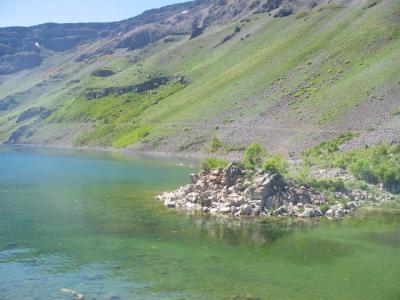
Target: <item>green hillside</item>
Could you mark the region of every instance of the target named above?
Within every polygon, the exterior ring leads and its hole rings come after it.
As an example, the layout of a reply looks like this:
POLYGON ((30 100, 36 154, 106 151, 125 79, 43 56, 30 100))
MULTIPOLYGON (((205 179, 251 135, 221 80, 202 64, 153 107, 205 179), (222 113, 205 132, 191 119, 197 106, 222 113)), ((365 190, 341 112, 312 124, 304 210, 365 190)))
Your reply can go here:
POLYGON ((0 105, 13 97, 21 99, 14 107, 0 111, 0 138, 3 142, 73 146, 95 146, 165 151, 207 151, 214 136, 232 150, 256 140, 271 151, 286 153, 296 151, 348 130, 359 134, 351 143, 352 147, 392 140, 399 137, 400 79, 400 0, 367 1, 338 1, 332 4, 321 4, 313 8, 305 7, 286 17, 277 17, 268 12, 255 14, 229 22, 210 26, 198 37, 191 39, 186 35, 169 36, 140 49, 132 50, 117 49, 111 54, 100 55, 83 61, 76 61, 83 52, 99 48, 108 43, 106 39, 85 44, 66 52, 49 54, 40 67, 0 77, 0 105), (97 91, 107 87, 125 87, 142 84, 155 77, 168 77, 168 83, 155 84, 140 93, 134 91, 113 93, 87 100, 88 91, 97 91), (32 111, 25 120, 16 122, 21 114, 33 107, 43 107, 50 111, 44 117, 32 111), (95 76, 92 72, 99 69, 111 70, 113 75, 106 77, 95 76), (175 80, 182 75, 186 80, 175 80))

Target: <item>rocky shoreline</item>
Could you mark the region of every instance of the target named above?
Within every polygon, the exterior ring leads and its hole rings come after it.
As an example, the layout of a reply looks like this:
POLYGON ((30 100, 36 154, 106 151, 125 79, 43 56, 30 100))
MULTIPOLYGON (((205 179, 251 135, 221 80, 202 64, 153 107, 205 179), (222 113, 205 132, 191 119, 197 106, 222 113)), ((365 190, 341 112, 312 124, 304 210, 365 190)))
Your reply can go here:
POLYGON ((383 192, 379 197, 365 190, 355 189, 335 193, 336 202, 329 200, 320 192, 311 187, 301 185, 293 180, 287 180, 279 174, 260 171, 243 169, 239 163, 234 162, 229 164, 227 168, 218 168, 190 175, 190 183, 177 189, 176 191, 162 193, 155 198, 163 203, 167 207, 215 214, 228 215, 233 217, 248 216, 281 216, 303 218, 309 218, 326 216, 331 219, 337 219, 353 213, 362 205, 371 200, 383 202, 390 200, 391 195, 383 192))

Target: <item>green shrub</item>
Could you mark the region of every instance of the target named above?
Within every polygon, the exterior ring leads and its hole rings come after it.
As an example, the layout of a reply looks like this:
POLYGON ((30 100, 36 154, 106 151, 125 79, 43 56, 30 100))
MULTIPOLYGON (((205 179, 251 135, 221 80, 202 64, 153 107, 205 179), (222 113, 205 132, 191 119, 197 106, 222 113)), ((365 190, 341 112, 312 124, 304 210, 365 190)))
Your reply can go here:
POLYGON ((331 140, 325 141, 318 145, 305 150, 300 154, 306 164, 323 166, 328 167, 332 166, 332 161, 335 157, 331 154, 339 150, 339 146, 350 140, 355 136, 351 133, 343 133, 336 138, 331 140))
POLYGON ((379 2, 376 0, 369 0, 364 7, 364 9, 367 9, 372 7, 378 4, 379 2))
POLYGON ((215 136, 214 136, 211 142, 210 147, 210 152, 215 153, 222 150, 224 148, 224 144, 215 136))
POLYGON ((325 214, 330 208, 331 205, 327 203, 324 203, 320 205, 320 207, 321 211, 325 214))
POLYGON ((218 168, 220 167, 224 168, 227 167, 228 163, 228 161, 223 159, 213 158, 206 158, 202 163, 202 169, 207 172, 214 168, 218 168))
POLYGON ((348 152, 336 153, 333 162, 334 166, 348 169, 354 176, 369 183, 377 184, 382 183, 387 186, 400 184, 400 144, 391 145, 387 144, 383 144, 374 147, 362 149, 356 149, 348 152))
POLYGON ((357 177, 372 183, 377 183, 377 179, 373 174, 373 170, 372 172, 371 166, 368 160, 361 158, 357 158, 359 159, 354 159, 347 167, 352 174, 357 177))
POLYGON ((400 108, 398 109, 397 109, 392 112, 391 113, 392 116, 395 116, 400 115, 400 108))
POLYGON ((262 149, 260 145, 256 143, 251 143, 253 144, 248 145, 244 153, 243 160, 243 164, 246 169, 253 169, 260 166, 266 154, 266 152, 262 149))
POLYGON ((320 12, 321 12, 327 9, 339 9, 344 7, 340 5, 335 3, 329 3, 327 4, 320 5, 320 6, 317 11, 320 12))
POLYGON ((343 180, 339 178, 322 178, 320 179, 313 179, 310 185, 314 188, 320 191, 343 192, 347 190, 346 189, 345 184, 343 180))
POLYGON ((296 14, 296 18, 299 19, 306 17, 310 14, 309 13, 308 11, 301 11, 296 14))
POLYGON ((269 156, 266 157, 263 163, 262 168, 264 171, 275 173, 282 174, 282 175, 287 174, 288 170, 289 164, 283 157, 282 155, 276 154, 275 155, 269 156))

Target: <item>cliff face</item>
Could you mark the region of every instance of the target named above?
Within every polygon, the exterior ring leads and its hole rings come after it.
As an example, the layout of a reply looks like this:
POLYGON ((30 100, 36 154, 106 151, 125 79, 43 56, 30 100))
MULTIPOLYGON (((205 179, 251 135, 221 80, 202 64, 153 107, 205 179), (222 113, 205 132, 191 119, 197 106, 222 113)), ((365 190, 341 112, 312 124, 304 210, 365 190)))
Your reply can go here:
MULTIPOLYGON (((281 8, 289 7, 291 12, 300 7, 313 7, 323 0, 317 0, 310 1, 304 0, 290 1, 286 0, 255 0, 251 1, 241 0, 199 0, 180 4, 167 6, 159 9, 150 10, 136 17, 118 22, 104 23, 92 23, 62 24, 50 23, 29 27, 18 27, 0 28, 0 74, 11 74, 21 70, 34 68, 42 63, 43 59, 53 52, 63 52, 76 49, 80 45, 103 40, 103 46, 93 54, 98 55, 109 53, 118 48, 125 48, 131 50, 142 48, 169 35, 191 35, 196 38, 208 27, 217 23, 225 23, 257 13, 268 12, 281 8)), ((82 58, 91 56, 87 55, 82 58)))

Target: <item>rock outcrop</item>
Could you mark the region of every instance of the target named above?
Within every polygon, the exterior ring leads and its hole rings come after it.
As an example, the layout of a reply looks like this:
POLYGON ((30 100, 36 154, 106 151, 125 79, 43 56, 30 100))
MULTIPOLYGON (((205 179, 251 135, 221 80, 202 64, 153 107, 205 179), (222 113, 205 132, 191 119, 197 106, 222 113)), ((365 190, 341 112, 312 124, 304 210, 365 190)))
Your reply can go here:
POLYGON ((98 77, 107 77, 111 76, 115 74, 114 71, 107 69, 97 69, 92 72, 92 75, 98 77))
POLYGON ((17 106, 18 104, 14 96, 8 96, 3 99, 0 100, 0 111, 6 111, 11 109, 17 106))
POLYGON ((310 187, 303 186, 291 180, 287 180, 279 174, 268 173, 260 171, 246 170, 242 169, 239 163, 233 162, 225 169, 219 168, 197 174, 190 174, 190 183, 172 192, 165 192, 155 198, 164 203, 165 207, 197 211, 208 213, 228 215, 238 217, 243 215, 252 216, 283 216, 303 218, 326 216, 332 219, 340 218, 352 213, 361 205, 367 201, 384 201, 389 199, 390 195, 383 194, 380 198, 366 191, 357 189, 335 193, 336 202, 326 199, 324 195, 310 187))
POLYGON ((49 109, 42 107, 32 107, 34 108, 29 108, 29 109, 21 113, 16 122, 18 123, 34 117, 38 116, 43 119, 47 118, 53 111, 49 109))
POLYGON ((152 78, 142 83, 134 85, 115 87, 111 87, 96 89, 89 89, 84 92, 83 95, 87 100, 97 99, 105 97, 112 94, 119 95, 132 92, 135 93, 140 93, 155 89, 161 86, 166 84, 171 81, 177 81, 183 84, 187 82, 184 76, 178 76, 176 77, 158 77, 152 78))
POLYGON ((226 23, 248 17, 256 13, 270 12, 281 8, 280 16, 285 16, 294 11, 329 1, 330 0, 304 0, 300 1, 284 0, 196 0, 183 3, 170 5, 161 8, 149 10, 138 16, 118 22, 98 23, 89 23, 63 24, 49 23, 28 27, 14 27, 0 28, 0 74, 11 74, 19 71, 36 67, 42 64, 43 60, 47 58, 50 52, 63 52, 75 49, 79 46, 91 44, 97 41, 102 41, 102 45, 96 49, 82 53, 76 58, 77 62, 93 57, 109 54, 118 48, 124 48, 130 50, 140 49, 169 36, 188 35, 193 39, 201 35, 210 25, 226 23))
POLYGON ((26 125, 19 127, 19 128, 12 132, 8 140, 7 141, 8 144, 14 144, 20 142, 21 139, 31 137, 34 133, 34 131, 30 129, 31 128, 27 125, 26 125))
MULTIPOLYGON (((198 174, 194 174, 190 175, 190 183, 180 188, 174 192, 166 192, 156 197, 168 207, 231 215, 237 217, 243 215, 279 215, 303 217, 312 217, 324 215, 319 206, 325 202, 324 197, 311 189, 288 182, 279 174, 266 173, 249 170, 243 170, 238 163, 232 163, 225 169, 220 168, 198 174)), ((351 211, 346 209, 345 214, 351 211)))

